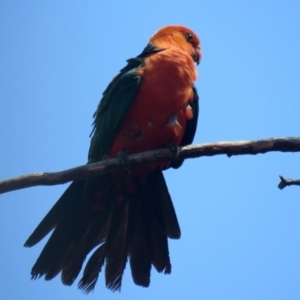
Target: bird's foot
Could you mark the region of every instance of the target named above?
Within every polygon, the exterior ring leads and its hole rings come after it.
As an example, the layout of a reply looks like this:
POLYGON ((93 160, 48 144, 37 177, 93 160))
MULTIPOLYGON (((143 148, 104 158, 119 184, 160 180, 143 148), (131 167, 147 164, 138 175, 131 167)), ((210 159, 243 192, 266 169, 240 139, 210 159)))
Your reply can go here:
POLYGON ((122 150, 118 152, 117 157, 119 161, 125 170, 126 171, 130 174, 131 173, 130 170, 130 164, 128 156, 123 150, 122 150))
POLYGON ((179 149, 178 145, 174 143, 171 143, 166 147, 172 152, 173 156, 172 161, 174 160, 176 161, 179 157, 179 149))
POLYGON ((183 159, 179 158, 179 149, 178 145, 174 143, 171 143, 166 147, 169 148, 173 155, 173 157, 171 161, 171 167, 175 169, 179 168, 182 164, 183 163, 183 159))

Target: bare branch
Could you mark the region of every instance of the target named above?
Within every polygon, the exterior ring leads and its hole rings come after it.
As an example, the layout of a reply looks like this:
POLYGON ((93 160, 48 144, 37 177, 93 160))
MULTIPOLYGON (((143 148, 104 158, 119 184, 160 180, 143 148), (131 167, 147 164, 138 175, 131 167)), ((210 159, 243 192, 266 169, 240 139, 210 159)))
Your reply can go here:
MULTIPOLYGON (((229 157, 233 155, 239 155, 252 154, 252 155, 274 151, 287 152, 300 152, 300 137, 294 137, 290 138, 275 138, 247 141, 223 142, 209 143, 205 144, 191 145, 179 148, 179 158, 194 158, 204 156, 211 156, 225 154, 229 157)), ((118 159, 105 159, 103 161, 66 170, 65 171, 49 173, 45 172, 29 174, 1 181, 0 182, 0 194, 11 191, 24 188, 41 185, 51 185, 62 184, 74 180, 78 180, 105 174, 123 168, 118 159)), ((175 156, 170 149, 159 149, 129 156, 129 162, 132 169, 136 166, 159 161, 170 160, 175 156)))
POLYGON ((296 185, 300 186, 300 180, 290 179, 284 178, 284 177, 280 175, 281 176, 279 176, 281 180, 279 184, 278 183, 278 188, 282 190, 284 188, 287 186, 296 185))

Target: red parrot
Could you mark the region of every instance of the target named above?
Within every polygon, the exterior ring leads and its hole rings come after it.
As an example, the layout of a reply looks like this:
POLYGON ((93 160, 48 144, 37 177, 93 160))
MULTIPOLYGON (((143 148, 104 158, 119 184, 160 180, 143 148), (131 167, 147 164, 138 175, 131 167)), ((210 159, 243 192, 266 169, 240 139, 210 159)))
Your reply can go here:
MULTIPOLYGON (((26 248, 36 244, 52 230, 52 234, 33 267, 31 273, 33 279, 44 276, 46 280, 50 280, 60 273, 62 282, 67 285, 71 285, 77 277, 89 252, 94 250, 84 269, 83 275, 78 285, 82 289, 88 292, 94 289, 101 269, 105 268, 106 287, 114 291, 120 290, 123 272, 128 258, 133 280, 137 285, 147 287, 150 283, 150 272, 152 264, 158 272, 171 273, 171 267, 168 246, 168 238, 180 239, 180 229, 170 195, 162 171, 170 167, 178 168, 184 161, 176 158, 173 162, 164 161, 136 168, 129 172, 123 170, 94 178, 72 182, 67 189, 33 232, 25 243, 26 248)), ((122 160, 126 159, 126 155, 171 146, 181 146, 189 144, 193 141, 196 129, 199 109, 197 92, 194 85, 197 75, 195 64, 200 62, 201 56, 200 40, 194 32, 184 26, 167 26, 160 29, 151 37, 149 42, 140 55, 127 61, 126 65, 107 87, 95 113, 91 142, 88 158, 88 163, 98 162, 107 157, 118 157, 122 160)))

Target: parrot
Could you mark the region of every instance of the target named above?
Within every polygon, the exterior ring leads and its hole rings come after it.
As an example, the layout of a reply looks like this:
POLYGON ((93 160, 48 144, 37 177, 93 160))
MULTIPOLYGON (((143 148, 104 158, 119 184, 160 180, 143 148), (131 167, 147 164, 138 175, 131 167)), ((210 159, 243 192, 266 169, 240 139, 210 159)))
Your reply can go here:
POLYGON ((101 271, 105 274, 105 286, 112 291, 120 291, 124 269, 129 264, 133 281, 137 285, 147 288, 150 284, 150 275, 152 266, 160 273, 171 274, 171 266, 168 243, 168 239, 179 239, 181 235, 180 225, 162 172, 169 168, 179 169, 184 160, 178 157, 168 161, 153 162, 149 164, 128 169, 128 156, 136 153, 168 147, 172 149, 191 144, 197 128, 199 109, 199 98, 195 85, 198 74, 196 68, 202 57, 201 44, 198 36, 189 28, 179 25, 171 25, 160 28, 150 39, 143 51, 134 58, 127 60, 127 64, 109 83, 95 112, 87 163, 90 164, 110 158, 119 158, 124 168, 104 175, 73 181, 29 237, 25 243, 25 247, 33 246, 43 239, 48 233, 52 233, 32 268, 31 272, 32 280, 44 276, 45 280, 50 280, 60 274, 62 283, 71 286, 78 276, 88 255, 92 252, 84 268, 78 287, 87 293, 94 289, 101 271))

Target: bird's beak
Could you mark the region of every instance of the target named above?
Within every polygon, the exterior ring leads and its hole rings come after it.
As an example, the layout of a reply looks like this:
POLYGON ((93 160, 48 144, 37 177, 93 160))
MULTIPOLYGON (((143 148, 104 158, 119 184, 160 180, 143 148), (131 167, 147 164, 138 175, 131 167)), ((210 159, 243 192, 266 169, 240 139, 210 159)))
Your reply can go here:
POLYGON ((202 58, 202 54, 200 46, 198 46, 196 50, 196 57, 195 61, 197 64, 198 66, 202 58))

